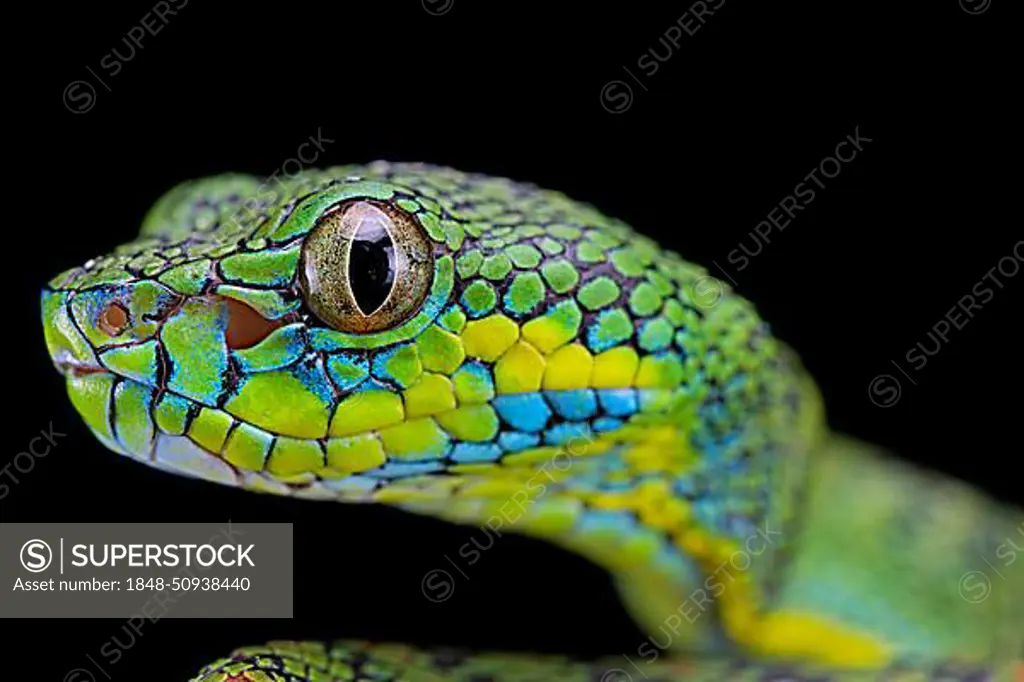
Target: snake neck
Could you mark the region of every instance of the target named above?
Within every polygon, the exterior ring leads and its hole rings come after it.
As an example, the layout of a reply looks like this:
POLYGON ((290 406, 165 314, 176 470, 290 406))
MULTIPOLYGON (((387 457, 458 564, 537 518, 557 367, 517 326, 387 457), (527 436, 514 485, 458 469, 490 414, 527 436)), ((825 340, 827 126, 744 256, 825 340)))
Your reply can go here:
POLYGON ((790 350, 774 339, 746 301, 729 295, 705 314, 698 381, 681 381, 670 390, 640 394, 644 406, 620 428, 506 456, 498 463, 453 466, 442 474, 394 479, 362 498, 476 527, 462 560, 474 561, 504 533, 519 533, 548 541, 588 558, 610 572, 631 615, 667 649, 702 652, 727 652, 755 638, 759 620, 777 587, 805 487, 806 457, 823 435, 823 416, 817 391, 790 350))

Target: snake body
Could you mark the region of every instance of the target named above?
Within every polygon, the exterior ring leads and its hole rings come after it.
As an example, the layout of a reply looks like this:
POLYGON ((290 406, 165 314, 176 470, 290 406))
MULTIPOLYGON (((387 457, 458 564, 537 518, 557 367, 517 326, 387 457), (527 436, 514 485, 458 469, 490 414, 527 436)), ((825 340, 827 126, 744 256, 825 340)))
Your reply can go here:
POLYGON ((749 302, 703 270, 588 205, 528 184, 428 165, 377 163, 303 172, 275 180, 230 174, 185 183, 171 190, 147 213, 138 239, 51 280, 41 297, 46 341, 77 410, 96 437, 113 451, 163 469, 252 490, 303 498, 380 503, 466 525, 502 519, 505 530, 538 537, 586 557, 612 574, 625 607, 651 637, 631 656, 591 662, 517 654, 479 654, 357 642, 327 644, 280 642, 236 652, 199 672, 202 682, 389 680, 602 680, 1011 680, 1024 651, 1024 561, 1008 566, 985 600, 964 599, 961 580, 1024 534, 1024 517, 959 482, 903 465, 864 443, 829 432, 818 392, 791 349, 772 336, 749 302))

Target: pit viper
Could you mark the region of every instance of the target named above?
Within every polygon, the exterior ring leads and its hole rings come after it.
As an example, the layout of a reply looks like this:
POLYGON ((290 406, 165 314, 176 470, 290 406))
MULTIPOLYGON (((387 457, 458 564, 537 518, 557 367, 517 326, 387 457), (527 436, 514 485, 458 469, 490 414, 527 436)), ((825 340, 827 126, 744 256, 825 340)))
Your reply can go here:
MULTIPOLYGON (((622 602, 649 639, 605 660, 421 649, 401 644, 277 642, 237 651, 198 672, 201 682, 292 682, 376 680, 675 682, 682 681, 1020 680, 1024 626, 1024 515, 957 481, 898 462, 875 447, 829 431, 818 390, 796 357, 732 287, 588 204, 525 183, 422 164, 375 162, 266 178, 233 173, 182 183, 165 194, 144 217, 138 239, 52 278, 41 295, 46 344, 76 410, 105 447, 150 466, 248 490, 311 499, 380 504, 480 527, 500 518, 504 530, 539 538, 587 558, 611 574, 622 602)), ((677 213, 668 211, 661 230, 693 231, 677 213)))

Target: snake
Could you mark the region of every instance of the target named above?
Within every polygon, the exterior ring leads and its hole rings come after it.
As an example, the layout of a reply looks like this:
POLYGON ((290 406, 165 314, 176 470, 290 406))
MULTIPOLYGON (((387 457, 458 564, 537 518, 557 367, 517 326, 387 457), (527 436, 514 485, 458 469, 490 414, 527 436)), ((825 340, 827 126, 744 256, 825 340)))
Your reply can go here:
MULTIPOLYGON (((732 286, 588 203, 528 183, 421 163, 375 161, 263 178, 235 172, 184 182, 167 191, 144 216, 137 239, 48 281, 41 296, 45 342, 74 407, 92 434, 113 452, 166 471, 248 490, 303 499, 381 504, 467 526, 493 527, 551 543, 606 570, 625 609, 648 638, 625 653, 596 659, 360 641, 276 641, 235 651, 197 671, 197 682, 304 682, 379 681, 818 682, 1024 679, 1024 571, 1015 551, 1024 545, 1024 513, 961 481, 901 460, 881 448, 830 430, 821 393, 796 355, 732 286)), ((686 233, 677 216, 658 228, 686 233)))

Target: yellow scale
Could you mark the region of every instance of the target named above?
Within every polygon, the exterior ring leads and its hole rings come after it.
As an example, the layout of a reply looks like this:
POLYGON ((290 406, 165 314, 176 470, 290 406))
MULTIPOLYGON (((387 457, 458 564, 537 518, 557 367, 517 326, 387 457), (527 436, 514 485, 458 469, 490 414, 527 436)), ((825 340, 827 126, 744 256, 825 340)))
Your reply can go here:
MULTIPOLYGON (((520 327, 499 313, 466 323, 459 336, 437 327, 431 328, 433 353, 419 351, 423 372, 401 395, 383 391, 357 392, 342 402, 329 420, 324 404, 287 373, 265 372, 265 384, 227 405, 235 416, 286 437, 279 437, 267 462, 256 439, 246 437, 245 424, 235 429, 226 447, 224 440, 233 418, 223 412, 203 408, 187 434, 197 443, 241 468, 267 471, 281 480, 303 480, 311 473, 323 478, 337 478, 379 467, 389 460, 422 453, 445 435, 468 441, 490 440, 498 430, 498 419, 486 396, 458 378, 457 371, 466 357, 493 363, 494 387, 498 395, 553 390, 620 388, 673 389, 677 380, 656 356, 639 357, 633 348, 619 347, 594 355, 582 344, 570 342, 576 335, 553 317, 540 317, 520 327), (263 398, 271 392, 278 407, 269 411, 263 398), (315 439, 326 436, 326 463, 315 439)), ((514 530, 560 543, 584 554, 615 574, 645 563, 659 547, 650 534, 604 542, 575 540, 568 534, 584 502, 596 509, 635 511, 644 527, 670 534, 678 548, 711 575, 741 549, 736 543, 711 536, 692 523, 690 506, 672 495, 668 480, 650 480, 626 492, 560 492, 526 512, 514 530)), ((890 649, 872 638, 809 613, 763 612, 759 592, 749 575, 738 572, 715 601, 724 627, 740 645, 761 656, 797 657, 845 667, 874 667, 889 661, 890 649)), ((542 465, 561 453, 560 448, 540 447, 504 457, 502 463, 453 465, 448 477, 414 477, 394 482, 375 494, 375 501, 432 513, 462 523, 481 523, 501 512, 542 465)), ((623 456, 630 469, 620 474, 626 481, 636 473, 679 474, 697 457, 679 444, 687 422, 683 414, 677 425, 629 424, 614 434, 589 442, 572 456, 591 457, 624 442, 634 442, 623 456)), ((670 597, 680 586, 662 591, 665 579, 644 586, 628 583, 651 579, 643 573, 627 575, 620 583, 625 599, 640 622, 654 631, 674 609, 670 597)), ((570 474, 549 467, 547 474, 553 483, 570 474)), ((659 406, 670 405, 670 389, 659 406)), ((532 491, 525 500, 533 503, 538 495, 532 491)))

